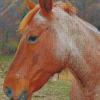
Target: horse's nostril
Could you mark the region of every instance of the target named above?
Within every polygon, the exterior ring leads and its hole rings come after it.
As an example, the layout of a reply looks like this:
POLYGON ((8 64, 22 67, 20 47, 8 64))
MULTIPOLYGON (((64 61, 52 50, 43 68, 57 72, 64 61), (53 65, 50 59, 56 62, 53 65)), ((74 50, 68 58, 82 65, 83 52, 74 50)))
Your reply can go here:
POLYGON ((11 88, 10 87, 6 87, 4 90, 5 94, 10 98, 8 99, 12 99, 13 97, 13 92, 11 88))
POLYGON ((24 90, 21 94, 18 100, 27 100, 28 95, 28 91, 26 90, 24 90))

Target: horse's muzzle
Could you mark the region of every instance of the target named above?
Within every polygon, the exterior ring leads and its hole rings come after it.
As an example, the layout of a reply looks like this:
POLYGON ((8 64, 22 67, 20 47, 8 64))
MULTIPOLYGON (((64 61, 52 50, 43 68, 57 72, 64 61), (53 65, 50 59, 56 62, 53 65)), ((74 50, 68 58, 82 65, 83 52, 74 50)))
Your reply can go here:
POLYGON ((6 87, 4 90, 4 93, 9 97, 7 98, 12 99, 13 97, 13 92, 11 88, 10 87, 6 87))
POLYGON ((13 92, 11 88, 10 87, 6 87, 4 90, 5 94, 7 95, 10 100, 27 100, 28 95, 28 91, 26 90, 25 90, 19 95, 14 99, 13 98, 13 92))

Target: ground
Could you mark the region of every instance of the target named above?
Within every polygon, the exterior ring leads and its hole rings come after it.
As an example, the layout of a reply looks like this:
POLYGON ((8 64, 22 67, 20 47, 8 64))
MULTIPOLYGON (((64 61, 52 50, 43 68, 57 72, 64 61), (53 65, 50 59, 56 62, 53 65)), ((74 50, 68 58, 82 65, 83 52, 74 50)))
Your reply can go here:
MULTIPOLYGON (((70 83, 68 83, 67 81, 58 80, 54 78, 52 78, 52 80, 51 78, 45 86, 43 86, 43 88, 38 91, 34 93, 33 92, 32 99, 30 100, 69 100, 69 93, 70 87, 70 83), (67 83, 66 85, 66 81, 67 83)), ((4 78, 0 78, 0 100, 9 100, 5 95, 3 91, 3 86, 4 78)))

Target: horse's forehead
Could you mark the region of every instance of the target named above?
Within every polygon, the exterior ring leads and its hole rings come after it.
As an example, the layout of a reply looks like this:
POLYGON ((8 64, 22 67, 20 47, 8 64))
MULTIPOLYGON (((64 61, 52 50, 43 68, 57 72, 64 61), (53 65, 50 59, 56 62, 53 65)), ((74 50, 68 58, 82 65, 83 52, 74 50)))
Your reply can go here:
POLYGON ((65 31, 68 31, 66 21, 66 15, 67 13, 62 10, 62 9, 58 7, 54 7, 52 10, 52 14, 50 18, 49 18, 46 16, 44 16, 42 15, 40 10, 35 14, 32 20, 28 26, 28 28, 27 26, 28 30, 37 30, 35 29, 43 30, 47 29, 47 26, 49 31, 50 29, 50 32, 57 33, 61 32, 59 33, 65 33, 65 31), (57 32, 54 32, 55 31, 57 32))
MULTIPOLYGON (((52 22, 54 22, 57 21, 57 19, 61 19, 62 20, 62 18, 64 18, 66 13, 61 8, 58 7, 55 7, 52 9, 52 14, 51 14, 50 18, 47 17, 48 17, 41 14, 41 11, 40 10, 34 15, 33 20, 34 20, 34 24, 39 25, 40 24, 43 23, 43 24, 49 24, 49 25, 52 24, 52 22)), ((53 24, 54 24, 54 23, 53 24)))
MULTIPOLYGON (((52 24, 54 24, 54 19, 55 20, 56 20, 56 16, 55 18, 50 18, 50 19, 46 17, 48 16, 44 16, 43 13, 42 15, 40 9, 33 17, 31 21, 27 27, 26 30, 33 30, 34 28, 34 30, 38 28, 39 28, 40 31, 42 29, 40 28, 45 29, 49 26, 52 26, 52 24), (52 22, 53 22, 53 23, 52 23, 52 22)), ((50 29, 52 27, 48 28, 50 29)), ((53 11, 54 11, 54 10, 53 9, 53 11)))
POLYGON ((43 24, 46 20, 46 18, 40 14, 40 11, 38 11, 33 18, 34 22, 34 24, 38 25, 42 22, 43 24))
POLYGON ((46 29, 44 28, 48 26, 45 25, 46 20, 47 19, 43 17, 39 12, 39 10, 34 16, 27 27, 26 28, 25 30, 28 31, 27 33, 34 30, 34 31, 38 31, 46 29))

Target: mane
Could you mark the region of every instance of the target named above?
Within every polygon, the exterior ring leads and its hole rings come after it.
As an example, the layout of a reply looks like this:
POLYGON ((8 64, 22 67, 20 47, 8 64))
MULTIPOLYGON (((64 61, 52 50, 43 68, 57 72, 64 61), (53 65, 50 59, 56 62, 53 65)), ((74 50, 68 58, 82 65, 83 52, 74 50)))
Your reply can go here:
POLYGON ((38 6, 37 4, 34 9, 30 10, 26 16, 25 16, 20 24, 19 29, 19 31, 24 31, 25 29, 28 25, 32 19, 33 17, 37 12, 40 8, 39 4, 38 6))
MULTIPOLYGON (((40 8, 39 4, 38 6, 37 4, 34 9, 30 10, 28 13, 23 19, 19 27, 19 31, 24 31, 32 19, 33 17, 37 12, 40 8)), ((75 7, 72 7, 72 4, 66 0, 66 3, 64 3, 60 1, 59 1, 55 3, 54 2, 54 7, 58 6, 64 10, 71 15, 76 15, 76 11, 75 7)))
POLYGON ((54 5, 55 6, 53 7, 58 6, 64 10, 71 15, 76 15, 76 8, 72 6, 72 4, 66 0, 66 3, 64 3, 61 1, 56 2, 54 5))

